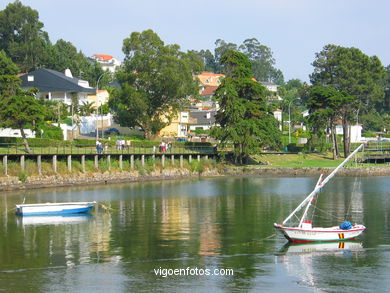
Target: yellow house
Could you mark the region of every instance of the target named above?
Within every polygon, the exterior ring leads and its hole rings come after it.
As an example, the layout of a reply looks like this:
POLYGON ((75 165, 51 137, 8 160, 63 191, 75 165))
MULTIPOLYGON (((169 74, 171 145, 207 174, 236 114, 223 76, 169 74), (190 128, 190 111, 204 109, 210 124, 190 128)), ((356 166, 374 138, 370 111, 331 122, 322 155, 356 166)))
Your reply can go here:
POLYGON ((92 102, 94 108, 100 107, 102 105, 107 103, 109 98, 109 94, 107 90, 103 89, 104 90, 98 90, 98 93, 96 94, 88 95, 88 102, 92 102))
POLYGON ((217 87, 221 84, 221 80, 226 76, 222 74, 218 74, 210 72, 203 72, 200 74, 195 76, 198 78, 200 82, 200 86, 206 87, 210 86, 217 87))
POLYGON ((179 112, 169 125, 160 130, 159 134, 160 136, 175 137, 187 137, 188 133, 189 123, 189 119, 190 119, 188 111, 181 111, 183 112, 179 112))

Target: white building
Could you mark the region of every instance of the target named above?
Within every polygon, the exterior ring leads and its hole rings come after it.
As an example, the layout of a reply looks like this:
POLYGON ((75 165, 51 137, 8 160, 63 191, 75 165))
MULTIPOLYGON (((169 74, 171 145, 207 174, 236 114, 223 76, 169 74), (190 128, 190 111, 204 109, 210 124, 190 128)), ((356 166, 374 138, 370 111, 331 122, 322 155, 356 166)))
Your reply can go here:
POLYGON ((115 72, 117 68, 121 66, 121 62, 112 56, 111 55, 101 54, 95 54, 89 58, 99 63, 104 71, 108 70, 109 72, 113 73, 115 72))
MULTIPOLYGON (((351 125, 351 134, 350 132, 351 143, 362 142, 362 130, 363 128, 361 124, 356 124, 358 125, 351 125)), ((343 128, 341 124, 337 124, 339 125, 336 125, 336 134, 342 135, 343 133, 343 128)))

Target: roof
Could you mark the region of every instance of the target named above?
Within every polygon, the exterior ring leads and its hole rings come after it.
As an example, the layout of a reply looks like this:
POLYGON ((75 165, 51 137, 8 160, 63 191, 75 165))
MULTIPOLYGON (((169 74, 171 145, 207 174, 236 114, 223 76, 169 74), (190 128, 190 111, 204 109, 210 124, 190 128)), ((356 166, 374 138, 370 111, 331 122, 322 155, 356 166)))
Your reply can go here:
POLYGON ((215 123, 215 119, 216 111, 192 111, 188 114, 190 114, 190 118, 197 120, 195 121, 197 122, 193 124, 200 125, 214 125, 215 123))
POLYGON ((21 87, 26 88, 38 88, 40 92, 74 92, 95 93, 95 89, 90 87, 84 87, 78 84, 81 82, 86 82, 80 79, 66 76, 65 74, 54 70, 48 69, 38 69, 20 77, 22 81, 21 87), (29 81, 30 76, 34 76, 33 80, 29 81))
POLYGON ((114 58, 112 57, 114 56, 103 54, 95 54, 93 55, 104 61, 108 61, 114 58))
POLYGON ((214 95, 216 90, 219 87, 217 86, 206 86, 202 92, 200 94, 201 96, 205 96, 214 95))
POLYGON ((220 74, 211 72, 203 71, 205 72, 202 72, 198 75, 202 75, 215 76, 219 76, 224 77, 224 74, 220 74))

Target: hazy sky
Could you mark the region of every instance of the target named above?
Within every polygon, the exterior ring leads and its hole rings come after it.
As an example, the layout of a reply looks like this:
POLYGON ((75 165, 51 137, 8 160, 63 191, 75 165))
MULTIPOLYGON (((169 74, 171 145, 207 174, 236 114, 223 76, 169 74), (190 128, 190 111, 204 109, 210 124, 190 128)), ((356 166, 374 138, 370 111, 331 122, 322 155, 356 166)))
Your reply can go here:
MULTIPOLYGON (((183 50, 194 49, 215 49, 215 40, 220 38, 239 45, 247 38, 256 38, 263 44, 271 48, 276 60, 276 67, 282 70, 286 79, 297 78, 307 81, 312 69, 311 65, 317 53, 327 44, 331 43, 343 46, 359 48, 368 55, 377 55, 386 67, 390 62, 390 0, 384 0, 226 0, 136 0, 113 0, 109 1, 95 0, 21 0, 23 4, 31 7, 39 12, 40 18, 53 43, 60 38, 69 41, 88 56, 96 53, 113 55, 119 59, 123 59, 122 41, 134 31, 142 31, 149 28, 154 30, 166 44, 177 43, 183 50)), ((14 1, 0 0, 0 9, 4 9, 8 3, 14 1)))

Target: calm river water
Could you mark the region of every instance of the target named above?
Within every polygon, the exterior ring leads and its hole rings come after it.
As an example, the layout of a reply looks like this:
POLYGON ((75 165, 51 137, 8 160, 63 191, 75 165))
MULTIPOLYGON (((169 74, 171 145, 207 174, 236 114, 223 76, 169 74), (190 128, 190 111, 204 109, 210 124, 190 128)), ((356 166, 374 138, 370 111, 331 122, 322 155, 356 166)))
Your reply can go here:
POLYGON ((322 225, 339 225, 346 214, 351 214, 353 222, 363 223, 368 228, 358 242, 311 245, 288 245, 286 240, 273 230, 273 223, 282 221, 315 185, 317 178, 261 178, 247 177, 137 183, 4 193, 0 193, 0 292, 387 292, 390 286, 390 177, 356 178, 336 177, 324 189, 318 201, 319 214, 315 221, 322 225), (56 217, 17 217, 14 213, 15 204, 21 203, 25 197, 27 203, 55 201, 99 201, 99 206, 88 216, 56 217))

